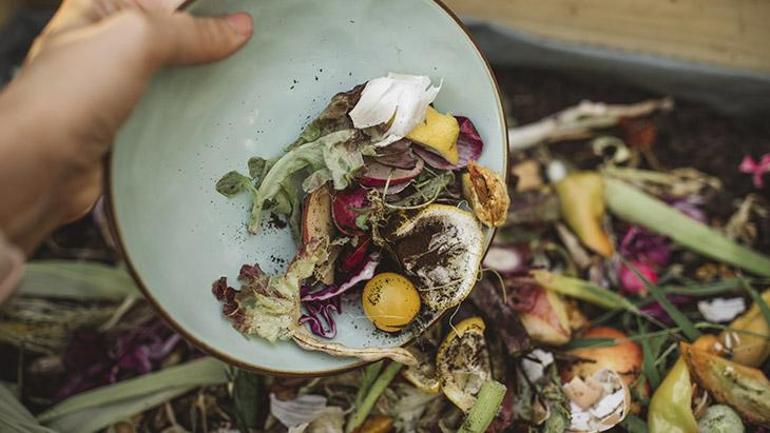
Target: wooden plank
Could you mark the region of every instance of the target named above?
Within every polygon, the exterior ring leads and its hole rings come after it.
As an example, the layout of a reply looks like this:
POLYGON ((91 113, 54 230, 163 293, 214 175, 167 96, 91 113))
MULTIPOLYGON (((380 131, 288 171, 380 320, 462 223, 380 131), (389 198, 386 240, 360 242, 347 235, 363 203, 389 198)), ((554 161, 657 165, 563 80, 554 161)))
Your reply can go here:
POLYGON ((761 72, 770 72, 770 1, 766 0, 446 0, 446 4, 459 15, 492 21, 526 32, 559 40, 600 46, 761 72))

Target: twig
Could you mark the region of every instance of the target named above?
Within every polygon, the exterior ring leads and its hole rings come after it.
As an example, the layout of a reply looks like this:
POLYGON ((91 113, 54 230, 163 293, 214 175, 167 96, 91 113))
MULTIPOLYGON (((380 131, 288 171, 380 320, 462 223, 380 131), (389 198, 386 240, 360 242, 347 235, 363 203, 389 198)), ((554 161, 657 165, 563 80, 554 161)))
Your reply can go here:
POLYGON ((646 115, 658 110, 670 110, 673 106, 673 102, 669 97, 657 100, 651 100, 629 105, 610 105, 586 101, 536 122, 516 128, 511 128, 508 132, 510 151, 520 151, 545 142, 550 142, 570 137, 588 135, 591 130, 610 127, 618 123, 621 118, 638 117, 646 115))

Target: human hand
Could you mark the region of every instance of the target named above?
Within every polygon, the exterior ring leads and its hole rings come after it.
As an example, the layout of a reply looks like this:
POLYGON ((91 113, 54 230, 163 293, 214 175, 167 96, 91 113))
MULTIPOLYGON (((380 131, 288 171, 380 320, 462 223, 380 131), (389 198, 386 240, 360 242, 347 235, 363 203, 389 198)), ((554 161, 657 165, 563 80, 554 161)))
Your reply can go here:
POLYGON ((26 64, 18 76, 0 95, 0 227, 12 241, 29 251, 57 226, 77 218, 89 209, 101 193, 102 163, 121 124, 127 119, 152 75, 163 66, 200 64, 220 60, 232 54, 248 40, 252 32, 252 19, 243 13, 217 18, 196 18, 184 12, 174 12, 183 0, 66 0, 33 46, 26 64))

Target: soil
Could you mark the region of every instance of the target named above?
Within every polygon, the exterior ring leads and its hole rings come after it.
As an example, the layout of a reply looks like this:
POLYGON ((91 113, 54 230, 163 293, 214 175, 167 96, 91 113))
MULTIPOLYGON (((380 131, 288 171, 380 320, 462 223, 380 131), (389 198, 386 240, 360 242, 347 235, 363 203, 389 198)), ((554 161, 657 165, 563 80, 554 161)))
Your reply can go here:
MULTIPOLYGON (((668 169, 690 167, 716 177, 722 182, 723 188, 710 196, 704 207, 707 214, 714 219, 712 223, 722 224, 728 220, 743 199, 750 193, 758 195, 766 206, 770 201, 770 175, 765 176, 765 189, 757 189, 752 183, 751 176, 737 169, 745 155, 750 155, 757 159, 762 155, 770 152, 770 123, 759 114, 742 118, 729 118, 704 105, 677 100, 672 111, 653 115, 648 122, 654 125, 655 132, 651 138, 650 152, 660 164, 654 169, 668 169)), ((516 124, 531 123, 585 100, 608 103, 626 104, 663 96, 618 82, 592 81, 580 77, 550 71, 498 68, 495 73, 506 97, 506 111, 516 124)), ((754 218, 758 234, 754 248, 766 253, 770 252, 770 218, 754 218)), ((572 161, 581 159, 576 154, 582 146, 574 142, 564 142, 551 145, 550 150, 572 161)), ((607 132, 620 137, 627 132, 618 128, 607 132)))
MULTIPOLYGON (((737 168, 744 155, 759 156, 770 151, 770 122, 759 116, 740 119, 729 118, 716 113, 708 107, 683 101, 677 101, 674 110, 654 117, 659 131, 653 150, 659 161, 667 168, 692 167, 720 178, 727 190, 740 197, 752 192, 758 192, 752 185, 750 176, 739 172, 737 168)), ((658 95, 622 83, 602 81, 588 81, 578 77, 542 70, 496 69, 496 74, 503 91, 508 97, 506 110, 520 124, 530 123, 585 100, 609 103, 632 103, 651 98, 658 98, 666 95, 658 95)), ((765 197, 770 197, 770 188, 764 192, 765 197)))

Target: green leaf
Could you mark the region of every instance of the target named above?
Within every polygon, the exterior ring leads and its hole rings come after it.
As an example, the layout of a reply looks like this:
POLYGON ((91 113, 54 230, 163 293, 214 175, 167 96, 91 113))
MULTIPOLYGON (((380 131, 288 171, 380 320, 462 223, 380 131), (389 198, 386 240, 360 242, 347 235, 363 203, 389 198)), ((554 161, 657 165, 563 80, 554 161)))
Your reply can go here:
POLYGON ((535 270, 530 273, 535 278, 536 282, 545 288, 566 296, 575 298, 600 306, 611 309, 623 309, 638 314, 639 310, 633 303, 621 295, 591 282, 575 278, 568 277, 541 270, 535 270))
MULTIPOLYGON (((263 179, 255 195, 249 220, 248 228, 251 233, 257 233, 261 222, 263 208, 268 200, 274 200, 279 193, 284 190, 286 186, 285 182, 291 182, 292 177, 297 173, 309 167, 314 170, 324 167, 324 151, 329 147, 339 145, 351 139, 355 135, 355 130, 343 130, 329 134, 309 143, 304 144, 291 150, 278 159, 263 179)), ((336 174, 332 173, 333 179, 336 174)))
POLYGON ((254 181, 258 181, 262 179, 265 173, 269 163, 265 158, 259 157, 253 157, 248 160, 247 166, 248 164, 249 174, 254 181))
POLYGON ((571 350, 580 348, 601 347, 611 347, 617 345, 615 339, 609 338, 575 338, 570 341, 567 345, 563 346, 563 350, 571 350))
POLYGON ((325 167, 330 173, 335 190, 342 190, 348 187, 350 182, 350 176, 364 167, 364 161, 361 152, 356 149, 352 149, 344 142, 327 144, 323 154, 325 167))
POLYGON ((498 413, 506 392, 506 387, 502 384, 493 380, 484 383, 481 388, 476 402, 469 412, 458 432, 459 433, 481 433, 485 432, 498 413))
POLYGON ((139 292, 133 279, 124 269, 92 262, 82 262, 58 260, 46 260, 27 263, 24 276, 18 288, 18 293, 28 296, 52 298, 115 300, 121 300, 129 296, 138 296, 139 292))
POLYGON ((269 402, 268 395, 262 376, 243 370, 238 369, 235 374, 233 389, 233 396, 235 408, 235 414, 240 430, 244 432, 260 428, 268 411, 269 402))
POLYGON ((4 385, 0 384, 0 432, 9 433, 57 433, 54 431, 41 425, 19 401, 9 388, 4 385))
MULTIPOLYGON (((157 393, 175 391, 177 395, 199 386, 210 385, 225 383, 227 379, 225 364, 212 358, 204 358, 181 365, 172 367, 136 378, 105 386, 73 396, 37 416, 38 421, 45 424, 54 423, 60 418, 86 410, 97 408, 104 409, 107 405, 114 404, 118 406, 123 403, 132 408, 137 407, 132 401, 148 399, 157 393)), ((123 414, 123 417, 133 415, 134 413, 123 414)))
POLYGON ((216 190, 221 194, 229 198, 231 198, 240 193, 248 191, 253 189, 252 179, 239 173, 236 171, 230 171, 217 181, 216 186, 216 190))
POLYGON ((169 387, 140 397, 118 400, 107 401, 100 405, 92 407, 54 419, 46 424, 53 429, 61 433, 92 433, 97 432, 109 426, 167 402, 196 388, 192 386, 184 386, 182 387, 169 387))
POLYGON ((625 221, 644 226, 651 230, 669 237, 678 243, 705 256, 742 268, 759 275, 770 276, 770 258, 738 244, 717 231, 687 216, 678 210, 634 187, 620 180, 605 177, 605 200, 610 211, 625 221))

